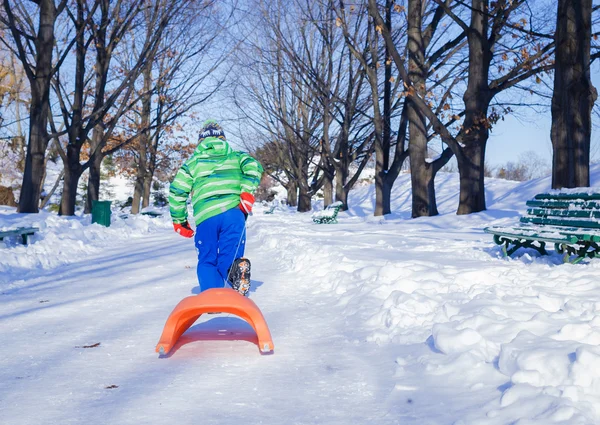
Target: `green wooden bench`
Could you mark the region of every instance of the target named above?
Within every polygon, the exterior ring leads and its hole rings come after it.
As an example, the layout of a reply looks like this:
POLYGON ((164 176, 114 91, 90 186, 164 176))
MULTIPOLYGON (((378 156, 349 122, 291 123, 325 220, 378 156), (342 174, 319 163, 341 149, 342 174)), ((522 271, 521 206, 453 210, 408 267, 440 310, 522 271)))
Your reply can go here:
POLYGON ((145 215, 151 217, 151 218, 162 217, 163 214, 159 212, 151 211, 144 211, 146 212, 141 212, 142 215, 145 215))
MULTIPOLYGON (((163 214, 158 212, 152 211, 147 211, 145 212, 141 212, 138 214, 143 215, 153 218, 161 217, 164 215, 163 214)), ((121 214, 120 213, 119 218, 123 219, 127 219, 134 214, 124 213, 126 214, 121 214)))
POLYGON ((333 224, 337 223, 337 216, 340 210, 343 206, 343 203, 339 201, 333 203, 328 206, 323 210, 313 214, 312 218, 314 223, 321 224, 333 224))
POLYGON ((520 248, 533 248, 543 255, 547 254, 546 243, 553 243, 556 251, 564 255, 564 261, 575 264, 586 258, 600 257, 600 193, 545 193, 536 195, 532 200, 527 201, 527 214, 520 218, 520 226, 497 226, 485 228, 484 231, 493 235, 495 243, 503 246, 503 251, 507 257, 512 255, 520 248))
POLYGON ((6 237, 17 236, 21 236, 22 238, 23 244, 27 245, 28 241, 28 236, 32 235, 39 230, 39 228, 31 227, 22 227, 3 231, 0 231, 0 240, 2 240, 6 237))
POLYGON ((269 210, 264 211, 264 214, 273 214, 276 206, 274 203, 269 209, 269 210))

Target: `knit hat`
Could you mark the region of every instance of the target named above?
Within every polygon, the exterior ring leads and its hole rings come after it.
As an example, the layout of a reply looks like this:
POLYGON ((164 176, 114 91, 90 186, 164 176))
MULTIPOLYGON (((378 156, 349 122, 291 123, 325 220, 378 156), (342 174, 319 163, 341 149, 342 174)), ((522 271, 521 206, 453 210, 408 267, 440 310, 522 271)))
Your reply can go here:
POLYGON ((222 128, 215 120, 210 119, 205 121, 201 130, 199 134, 198 142, 202 142, 205 139, 209 137, 213 137, 225 140, 225 136, 224 132, 222 128))

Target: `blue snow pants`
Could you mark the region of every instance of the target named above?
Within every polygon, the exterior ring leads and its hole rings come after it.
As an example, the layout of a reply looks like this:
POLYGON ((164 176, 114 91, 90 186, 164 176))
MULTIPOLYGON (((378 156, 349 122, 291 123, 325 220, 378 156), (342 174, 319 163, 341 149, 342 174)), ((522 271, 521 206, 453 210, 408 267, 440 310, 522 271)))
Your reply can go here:
POLYGON ((223 288, 227 279, 228 270, 235 259, 243 256, 245 245, 245 218, 244 213, 237 207, 203 221, 196 227, 195 238, 195 244, 198 255, 197 273, 201 292, 213 288, 223 288))

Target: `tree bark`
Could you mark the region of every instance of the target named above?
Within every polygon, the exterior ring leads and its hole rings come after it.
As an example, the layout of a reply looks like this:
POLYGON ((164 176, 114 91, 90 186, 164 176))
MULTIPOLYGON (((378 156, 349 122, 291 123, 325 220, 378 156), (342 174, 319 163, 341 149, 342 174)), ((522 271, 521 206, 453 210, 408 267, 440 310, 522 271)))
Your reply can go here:
POLYGON ((144 179, 143 188, 142 205, 142 209, 143 209, 149 206, 150 202, 150 198, 152 185, 152 177, 149 172, 147 172, 144 179))
POLYGON ((79 161, 80 153, 80 147, 77 145, 69 144, 67 147, 67 162, 64 169, 65 173, 64 178, 63 189, 59 214, 62 215, 74 215, 75 213, 77 191, 78 183, 82 173, 82 167, 79 161))
POLYGON ((152 88, 152 62, 150 59, 146 64, 143 71, 143 90, 141 100, 142 105, 138 153, 139 154, 138 163, 138 167, 132 206, 131 213, 135 214, 139 213, 140 207, 140 203, 144 196, 148 171, 148 155, 150 139, 151 104, 152 88))
MULTIPOLYGON (((380 203, 376 203, 375 215, 385 215, 391 213, 391 191, 393 184, 387 177, 387 172, 389 171, 391 139, 391 98, 392 84, 391 80, 392 74, 392 64, 390 58, 390 52, 387 44, 385 44, 384 69, 384 81, 382 131, 380 161, 383 167, 378 174, 379 176, 380 203), (379 206, 380 210, 376 207, 379 206)), ((389 31, 391 31, 391 11, 393 4, 393 0, 386 0, 385 13, 386 25, 389 31)), ((374 97, 374 103, 378 99, 374 97)))
POLYGON ((323 189, 324 201, 324 206, 327 206, 333 203, 333 177, 330 173, 326 172, 325 172, 323 189))
POLYGON ((555 36, 556 52, 554 89, 552 100, 552 115, 551 138, 553 149, 552 188, 557 189, 563 188, 586 187, 590 185, 589 172, 591 128, 591 110, 598 95, 590 80, 590 57, 592 0, 558 0, 558 12, 555 36))
POLYGON ((83 144, 87 139, 87 133, 84 129, 83 115, 84 111, 86 60, 86 54, 87 50, 83 28, 85 27, 84 12, 84 6, 80 0, 77 0, 77 17, 75 23, 75 27, 79 32, 77 33, 75 46, 75 88, 73 93, 72 114, 70 125, 67 126, 68 143, 67 148, 67 160, 64 165, 65 169, 65 174, 64 185, 59 213, 61 215, 75 215, 77 190, 79 179, 83 171, 80 161, 80 155, 83 144))
POLYGON ((146 171, 146 152, 145 147, 142 147, 143 143, 140 143, 139 155, 137 167, 137 172, 134 187, 133 200, 131 208, 131 214, 138 214, 140 211, 140 205, 143 194, 144 187, 144 183, 146 171))
POLYGON ((460 193, 459 206, 457 214, 467 214, 486 210, 484 180, 485 143, 473 143, 465 146, 460 156, 457 156, 457 161, 460 172, 460 193))
MULTIPOLYGON (((435 195, 433 167, 427 162, 428 152, 427 146, 428 142, 425 117, 412 101, 406 102, 409 132, 409 151, 411 170, 412 198, 412 217, 433 216, 438 214, 435 195)), ((408 4, 408 50, 409 54, 408 69, 408 75, 413 87, 422 98, 425 93, 426 74, 424 68, 425 59, 424 42, 422 33, 423 0, 410 0, 408 4)))
POLYGON ((484 174, 485 150, 489 134, 489 126, 487 120, 488 108, 493 96, 489 87, 489 67, 492 60, 492 53, 487 39, 488 29, 488 18, 486 14, 488 9, 488 0, 473 0, 471 12, 471 23, 467 37, 469 48, 469 70, 467 88, 463 97, 465 105, 465 114, 463 140, 464 148, 457 159, 460 175, 460 198, 457 214, 468 214, 485 210, 486 206, 485 199, 484 174))
POLYGON ((41 209, 45 208, 48 203, 60 184, 60 181, 63 179, 64 175, 64 168, 60 173, 56 180, 51 189, 46 195, 41 202, 40 206, 40 210, 41 209))
POLYGON ((89 171, 87 193, 85 208, 85 213, 91 213, 91 208, 93 200, 99 200, 101 177, 101 167, 104 156, 100 153, 103 134, 101 127, 97 126, 93 131, 92 137, 91 150, 93 153, 89 161, 89 171))
MULTIPOLYGON (((109 4, 105 1, 100 1, 100 23, 96 28, 95 37, 96 51, 95 78, 96 82, 95 89, 95 108, 100 110, 104 105, 106 90, 106 83, 110 60, 110 56, 107 51, 106 41, 109 18, 109 4)), ((91 150, 92 154, 89 162, 90 166, 88 178, 88 190, 86 199, 85 212, 90 214, 92 204, 94 200, 99 200, 101 175, 101 166, 104 156, 101 150, 105 144, 104 136, 105 136, 102 126, 96 125, 92 131, 91 150)))
POLYGON ((309 194, 307 189, 301 185, 299 189, 299 200, 297 210, 299 212, 308 212, 312 210, 311 197, 311 195, 309 194))
POLYGON ((336 171, 335 178, 335 200, 343 203, 342 211, 348 210, 348 190, 346 186, 346 181, 349 173, 348 171, 348 167, 343 167, 336 171))
POLYGON ((287 185, 285 186, 287 191, 287 205, 293 207, 299 206, 298 205, 298 188, 296 183, 292 181, 289 181, 287 185))
MULTIPOLYGON (((44 159, 49 140, 47 131, 49 108, 49 94, 53 68, 52 57, 55 37, 54 32, 55 23, 57 18, 57 11, 53 0, 43 0, 39 3, 39 29, 35 40, 36 52, 35 72, 27 72, 30 85, 31 97, 29 124, 29 137, 18 209, 22 213, 38 213, 44 172, 44 159)), ((21 40, 21 35, 17 28, 10 27, 15 39, 21 40)), ((23 50, 20 60, 24 62, 24 67, 28 69, 26 55, 23 50)), ((4 0, 5 10, 10 10, 10 6, 7 0, 4 0)))

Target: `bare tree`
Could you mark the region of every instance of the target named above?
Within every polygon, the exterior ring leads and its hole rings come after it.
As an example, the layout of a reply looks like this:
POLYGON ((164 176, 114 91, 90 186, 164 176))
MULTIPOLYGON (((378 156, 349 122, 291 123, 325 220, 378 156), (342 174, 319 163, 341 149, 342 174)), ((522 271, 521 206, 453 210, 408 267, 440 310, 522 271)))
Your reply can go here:
MULTIPOLYGON (((336 11, 339 25, 343 32, 346 44, 352 53, 360 63, 366 74, 370 90, 375 159, 375 186, 376 190, 375 215, 382 215, 391 213, 391 190, 405 160, 408 156, 408 151, 405 147, 406 133, 408 123, 406 114, 402 111, 395 146, 393 161, 391 159, 391 151, 393 146, 391 126, 392 116, 399 108, 404 109, 405 102, 391 102, 400 86, 400 81, 392 79, 392 63, 386 46, 382 49, 379 42, 380 24, 376 23, 372 17, 366 13, 365 5, 352 5, 347 8, 345 2, 340 0, 336 11), (363 30, 351 33, 349 29, 351 25, 357 26, 363 30), (361 22, 366 15, 366 24, 361 22)), ((387 31, 391 34, 391 14, 386 12, 386 19, 384 23, 387 31)), ((387 0, 386 5, 390 11, 392 0, 387 0)))
POLYGON ((433 0, 444 14, 448 15, 466 35, 468 43, 468 71, 463 99, 464 111, 453 116, 449 123, 444 123, 440 117, 440 108, 435 108, 419 92, 412 82, 403 57, 398 50, 384 20, 379 12, 376 0, 369 0, 369 10, 381 29, 386 43, 390 48, 391 55, 405 84, 407 97, 427 119, 434 130, 457 158, 460 176, 460 200, 457 214, 466 214, 485 210, 484 178, 485 174, 485 149, 491 127, 500 117, 490 109, 491 101, 500 93, 542 72, 550 70, 553 66, 549 58, 554 45, 550 36, 525 27, 522 20, 515 23, 512 19, 519 8, 526 4, 525 0, 501 0, 491 3, 486 0, 472 0, 470 6, 461 1, 451 8, 449 1, 433 0), (454 137, 451 126, 462 117, 464 121, 454 137), (503 45, 502 40, 507 34, 511 34, 511 45, 503 45), (468 25, 461 16, 462 10, 471 17, 468 25), (512 67, 508 65, 509 53, 514 56, 512 67), (492 65, 496 65, 494 76, 490 73, 492 65), (502 60, 494 61, 495 57, 502 60))
POLYGON ((174 122, 210 99, 222 85, 228 73, 222 67, 231 52, 231 48, 224 40, 224 32, 230 22, 230 14, 220 13, 215 0, 202 3, 201 7, 193 6, 183 11, 170 24, 161 42, 162 47, 155 57, 148 61, 142 75, 143 86, 141 92, 140 127, 136 143, 137 173, 131 213, 138 213, 140 204, 143 209, 149 205, 152 182, 158 163, 158 153, 166 139, 172 132, 174 122))
MULTIPOLYGON (((189 0, 165 0, 150 2, 143 0, 120 1, 111 3, 107 0, 95 0, 91 8, 89 4, 83 0, 77 0, 73 10, 69 9, 69 15, 76 31, 76 47, 74 81, 74 88, 69 90, 62 74, 57 73, 53 80, 54 92, 58 100, 62 117, 68 136, 67 148, 61 151, 61 156, 65 165, 65 173, 60 212, 64 215, 74 215, 78 183, 82 173, 94 163, 99 176, 98 157, 102 157, 101 150, 111 136, 120 119, 137 101, 131 98, 135 91, 135 82, 144 69, 145 65, 156 53, 159 48, 161 38, 171 19, 179 13, 189 0), (107 85, 113 52, 124 39, 135 39, 138 47, 136 54, 130 58, 130 62, 121 66, 114 74, 109 92, 107 85), (88 77, 88 56, 91 46, 97 40, 97 51, 94 70, 95 78, 88 77), (90 153, 88 160, 82 163, 80 157, 85 144, 92 144, 94 148, 90 153), (136 25, 141 10, 149 17, 147 26, 136 25), (95 27, 94 17, 99 6, 101 10, 99 28, 95 27), (103 30, 112 28, 107 42, 103 30), (92 91, 96 95, 88 102, 87 91, 92 91), (91 25, 94 29, 91 33, 85 30, 91 25), (93 130, 94 134, 92 142, 89 137, 93 130), (93 80, 97 85, 89 86, 93 80)), ((94 174, 91 178, 100 181, 94 174)))
MULTIPOLYGON (((264 141, 281 153, 278 157, 282 158, 281 169, 285 176, 272 175, 287 186, 290 203, 295 204, 294 195, 297 189, 298 200, 297 208, 300 213, 312 210, 311 198, 323 183, 322 168, 315 159, 319 151, 319 141, 322 140, 323 113, 309 83, 289 59, 284 50, 285 43, 302 43, 302 38, 298 31, 298 15, 278 2, 274 5, 263 4, 262 15, 259 26, 262 30, 246 40, 239 59, 245 70, 245 76, 236 87, 236 102, 248 122, 263 134, 264 141), (255 52, 261 52, 260 58, 255 57, 255 52)), ((298 48, 294 51, 303 52, 303 60, 310 61, 308 54, 315 51, 314 43, 307 49, 298 48)))
MULTIPOLYGON (((371 155, 373 134, 368 125, 369 121, 365 111, 370 104, 365 92, 366 73, 363 67, 350 51, 337 27, 334 0, 319 1, 299 0, 294 3, 300 20, 298 42, 294 43, 280 33, 281 46, 291 64, 317 101, 310 106, 323 111, 322 138, 319 142, 318 150, 319 162, 315 165, 322 170, 324 204, 329 206, 334 199, 343 203, 344 209, 348 209, 348 193, 355 184, 371 155), (356 169, 351 172, 351 165, 356 165, 356 169)), ((353 28, 361 32, 360 24, 353 28)))
POLYGON ((25 213, 39 213, 39 204, 45 170, 44 165, 45 154, 50 138, 47 127, 50 110, 49 100, 51 80, 69 53, 70 47, 65 48, 59 55, 56 62, 53 61, 55 39, 55 25, 59 16, 63 13, 67 4, 67 0, 56 2, 52 0, 39 0, 36 7, 30 7, 23 2, 3 0, 3 12, 0 19, 9 31, 12 39, 2 35, 0 39, 16 56, 21 62, 29 83, 31 92, 31 101, 29 111, 29 137, 18 211, 25 213))

